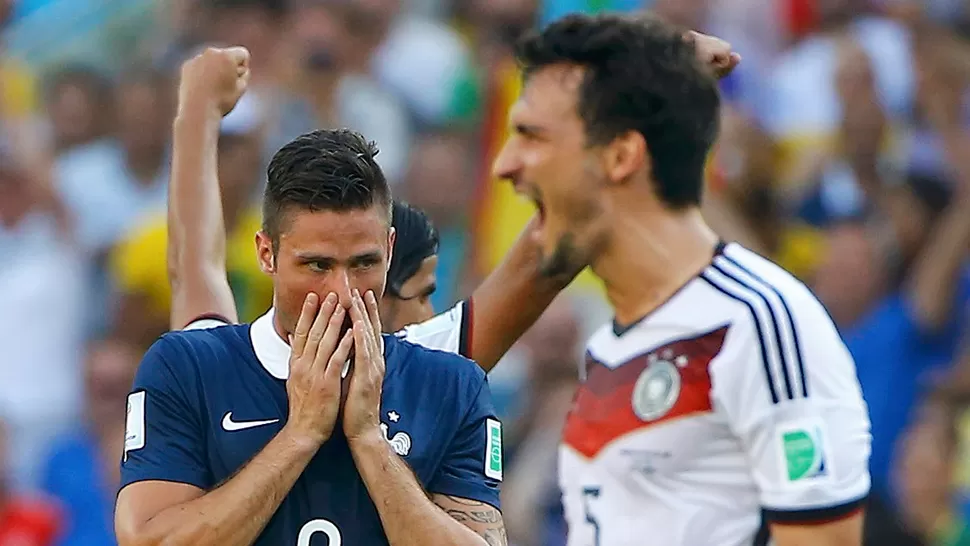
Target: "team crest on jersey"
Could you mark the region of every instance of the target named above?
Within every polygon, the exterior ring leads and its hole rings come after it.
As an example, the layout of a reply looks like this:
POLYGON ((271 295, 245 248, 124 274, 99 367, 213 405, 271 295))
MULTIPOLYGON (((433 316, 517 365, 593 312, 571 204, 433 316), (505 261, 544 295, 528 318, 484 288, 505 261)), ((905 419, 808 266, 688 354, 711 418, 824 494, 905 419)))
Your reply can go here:
POLYGON ((396 454, 402 457, 406 457, 409 453, 412 445, 411 437, 406 433, 402 431, 396 432, 393 436, 389 436, 389 428, 387 424, 381 422, 380 427, 386 440, 396 454))
POLYGON ((632 406, 635 413, 642 421, 651 421, 661 418, 670 411, 677 401, 681 390, 681 377, 677 366, 668 358, 661 358, 656 355, 650 355, 648 365, 640 375, 637 380, 633 390, 632 406))

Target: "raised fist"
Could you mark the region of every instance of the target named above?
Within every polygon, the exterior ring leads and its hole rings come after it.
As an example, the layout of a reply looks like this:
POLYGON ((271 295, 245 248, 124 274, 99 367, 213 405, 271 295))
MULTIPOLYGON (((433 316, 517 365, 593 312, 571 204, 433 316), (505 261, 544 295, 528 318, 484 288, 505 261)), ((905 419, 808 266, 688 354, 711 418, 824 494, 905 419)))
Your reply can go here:
POLYGON ((685 34, 684 39, 694 44, 698 60, 711 69, 717 78, 723 78, 730 74, 741 61, 741 56, 731 50, 731 44, 719 38, 694 31, 690 31, 685 34))
POLYGON ((224 116, 232 110, 247 88, 250 76, 249 62, 250 58, 249 51, 243 47, 232 47, 228 48, 209 48, 182 64, 179 91, 179 109, 192 105, 200 105, 206 108, 214 108, 220 116, 224 116))

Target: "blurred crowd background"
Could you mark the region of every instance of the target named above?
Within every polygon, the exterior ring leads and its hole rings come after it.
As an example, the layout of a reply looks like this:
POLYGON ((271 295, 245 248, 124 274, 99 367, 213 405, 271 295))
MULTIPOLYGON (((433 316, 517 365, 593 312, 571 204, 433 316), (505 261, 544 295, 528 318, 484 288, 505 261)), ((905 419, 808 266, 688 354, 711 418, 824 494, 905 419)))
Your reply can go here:
MULTIPOLYGON (((167 324, 165 203, 178 64, 205 44, 243 44, 252 51, 253 88, 222 126, 220 172, 230 241, 228 267, 243 319, 250 320, 268 307, 272 288, 257 268, 252 241, 259 224, 258 202, 266 163, 277 147, 304 131, 326 126, 350 126, 379 143, 379 158, 398 196, 428 211, 442 234, 436 309, 443 310, 470 291, 502 256, 533 210, 487 174, 490 160, 505 135, 505 114, 520 84, 509 46, 520 31, 570 11, 651 9, 678 24, 724 37, 743 55, 743 64, 722 86, 726 104, 721 138, 711 161, 705 214, 725 239, 736 240, 778 261, 808 283, 826 304, 856 360, 873 425, 872 494, 866 545, 970 545, 970 343, 968 244, 970 232, 970 0, 224 0, 0 0, 0 473, 0 546, 112 546, 111 516, 123 435, 125 398, 141 353, 167 324)), ((552 546, 565 544, 554 470, 560 426, 570 405, 585 336, 609 315, 599 285, 585 273, 499 366, 490 380, 508 429, 504 511, 511 541, 517 546, 552 546)))

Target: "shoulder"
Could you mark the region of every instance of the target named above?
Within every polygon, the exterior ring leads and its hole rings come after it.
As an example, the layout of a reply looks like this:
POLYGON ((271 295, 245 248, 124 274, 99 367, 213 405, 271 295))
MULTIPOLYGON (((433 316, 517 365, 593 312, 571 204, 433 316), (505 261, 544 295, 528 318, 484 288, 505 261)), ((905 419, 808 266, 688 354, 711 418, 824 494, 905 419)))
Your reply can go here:
POLYGON ((737 317, 744 317, 752 324, 759 321, 772 322, 795 322, 799 329, 818 330, 834 330, 834 326, 825 309, 808 287, 783 268, 763 257, 737 244, 729 244, 712 262, 711 266, 702 273, 702 278, 708 286, 718 293, 724 302, 732 305, 737 317))
POLYGON ((139 373, 163 373, 181 377, 186 376, 194 376, 204 371, 221 369, 226 366, 232 366, 230 361, 246 341, 245 331, 249 325, 223 325, 218 327, 173 331, 165 333, 150 347, 143 360, 139 373))

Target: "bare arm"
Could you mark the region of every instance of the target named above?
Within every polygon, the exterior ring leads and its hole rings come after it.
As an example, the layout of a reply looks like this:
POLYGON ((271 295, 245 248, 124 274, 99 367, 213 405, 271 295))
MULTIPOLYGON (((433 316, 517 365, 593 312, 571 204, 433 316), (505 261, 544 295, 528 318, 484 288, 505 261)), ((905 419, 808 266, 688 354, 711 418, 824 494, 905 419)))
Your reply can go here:
POLYGON ((531 238, 531 234, 538 220, 533 218, 500 264, 473 293, 470 352, 467 356, 479 364, 486 372, 490 371, 511 347, 538 319, 555 298, 575 277, 583 268, 578 268, 571 274, 560 277, 547 277, 542 275, 539 268, 540 252, 531 238))
POLYGON ((168 218, 168 266, 172 297, 169 325, 171 329, 181 329, 196 318, 205 315, 217 315, 230 322, 238 322, 236 307, 225 269, 226 257, 226 236, 217 170, 217 147, 221 115, 214 107, 210 108, 203 104, 184 104, 174 123, 173 163, 169 191, 168 218))
POLYGON ((379 513, 388 542, 393 546, 438 546, 505 545, 504 532, 500 513, 495 509, 488 510, 485 505, 472 505, 473 501, 448 497, 431 499, 422 488, 406 463, 393 452, 379 430, 351 442, 351 449, 356 466, 379 513))
POLYGON ((317 442, 305 440, 284 428, 274 439, 230 480, 208 493, 194 486, 162 481, 148 481, 133 483, 120 491, 116 504, 115 525, 119 546, 181 545, 192 546, 250 544, 254 542, 319 447, 317 442))
POLYGON ((773 542, 776 546, 861 546, 863 531, 863 515, 860 511, 851 516, 832 522, 810 525, 790 525, 772 524, 771 529, 771 535, 773 542))

